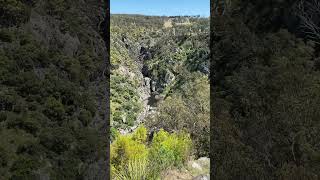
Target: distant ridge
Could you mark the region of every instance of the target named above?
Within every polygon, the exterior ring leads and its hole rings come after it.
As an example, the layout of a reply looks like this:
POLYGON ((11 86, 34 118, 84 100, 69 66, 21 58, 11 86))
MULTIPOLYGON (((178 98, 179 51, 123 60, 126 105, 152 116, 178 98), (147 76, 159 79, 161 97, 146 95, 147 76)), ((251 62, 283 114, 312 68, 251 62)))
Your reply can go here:
POLYGON ((173 16, 165 15, 155 15, 139 14, 133 14, 117 13, 111 13, 111 16, 117 15, 118 16, 138 16, 142 17, 140 16, 149 17, 160 17, 175 18, 179 18, 183 17, 188 18, 209 18, 208 16, 194 15, 177 15, 173 16))

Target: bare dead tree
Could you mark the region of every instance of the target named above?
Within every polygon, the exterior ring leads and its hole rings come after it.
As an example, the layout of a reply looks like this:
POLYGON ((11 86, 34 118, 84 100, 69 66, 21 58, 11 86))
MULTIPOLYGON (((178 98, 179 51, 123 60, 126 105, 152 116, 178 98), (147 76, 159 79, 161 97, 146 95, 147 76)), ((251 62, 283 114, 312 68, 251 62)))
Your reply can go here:
POLYGON ((306 35, 306 37, 314 41, 315 43, 320 44, 320 20, 319 22, 320 14, 320 1, 318 0, 302 0, 298 3, 297 8, 297 14, 301 21, 301 27, 303 31, 306 35))

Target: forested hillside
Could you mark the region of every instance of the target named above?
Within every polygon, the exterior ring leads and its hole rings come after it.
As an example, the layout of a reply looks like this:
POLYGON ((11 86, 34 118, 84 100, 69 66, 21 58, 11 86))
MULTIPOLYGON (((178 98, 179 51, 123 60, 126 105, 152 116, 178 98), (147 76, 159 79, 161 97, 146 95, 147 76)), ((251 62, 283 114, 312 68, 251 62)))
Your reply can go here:
MULTIPOLYGON (((197 172, 191 172, 192 168, 188 161, 202 157, 208 157, 209 149, 209 82, 208 78, 209 72, 209 19, 196 17, 165 17, 130 15, 111 15, 111 22, 111 116, 112 134, 111 155, 112 175, 113 179, 144 179, 173 178, 174 169, 188 169, 189 173, 183 174, 191 179, 193 176, 209 174, 208 160, 201 158, 208 163, 200 170, 196 168, 197 172)), ((201 160, 193 162, 201 164, 201 160)))
POLYGON ((107 140, 104 128, 106 124, 105 113, 105 91, 107 79, 104 73, 106 68, 105 63, 107 53, 101 30, 105 13, 103 1, 50 0, 0 0, 0 176, 0 180, 15 179, 49 179, 53 180, 70 179, 106 179, 106 154, 107 140))
POLYGON ((211 40, 212 63, 211 90, 212 95, 211 104, 212 115, 211 128, 211 171, 214 179, 281 179, 286 180, 297 179, 309 179, 315 180, 320 178, 320 148, 319 144, 320 132, 320 105, 319 41, 318 37, 320 8, 318 1, 308 0, 304 1, 290 0, 286 1, 276 0, 270 1, 254 0, 236 1, 212 1, 211 40))

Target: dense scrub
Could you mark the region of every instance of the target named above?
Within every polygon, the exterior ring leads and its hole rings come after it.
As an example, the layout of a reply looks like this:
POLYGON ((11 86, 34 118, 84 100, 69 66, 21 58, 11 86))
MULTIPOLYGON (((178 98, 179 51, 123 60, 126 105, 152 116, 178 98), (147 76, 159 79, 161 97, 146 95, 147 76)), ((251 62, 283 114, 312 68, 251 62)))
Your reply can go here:
POLYGON ((37 179, 41 178, 60 179, 93 179, 105 177, 105 173, 97 171, 104 169, 105 150, 106 146, 105 133, 103 129, 104 123, 102 109, 106 107, 98 104, 103 98, 105 83, 103 72, 103 64, 104 44, 99 43, 102 39, 99 33, 98 26, 92 24, 100 22, 91 15, 103 17, 100 10, 104 3, 98 1, 85 4, 73 1, 32 1, 12 0, 10 1, 0 1, 1 20, 0 39, 0 149, 0 179, 37 179))
POLYGON ((286 12, 291 10, 282 7, 291 3, 287 1, 276 1, 272 4, 263 5, 252 1, 239 1, 234 10, 223 16, 215 16, 212 20, 212 81, 212 106, 213 118, 211 123, 212 127, 211 145, 212 149, 211 154, 212 162, 211 171, 216 179, 319 179, 320 155, 319 142, 320 133, 319 112, 320 94, 319 83, 320 77, 318 65, 318 45, 304 37, 300 38, 295 36, 301 33, 292 34, 292 29, 284 23, 280 25, 276 22, 288 22, 296 17, 286 12), (284 13, 291 18, 286 20, 281 18, 284 13), (248 18, 253 12, 256 18, 248 18))

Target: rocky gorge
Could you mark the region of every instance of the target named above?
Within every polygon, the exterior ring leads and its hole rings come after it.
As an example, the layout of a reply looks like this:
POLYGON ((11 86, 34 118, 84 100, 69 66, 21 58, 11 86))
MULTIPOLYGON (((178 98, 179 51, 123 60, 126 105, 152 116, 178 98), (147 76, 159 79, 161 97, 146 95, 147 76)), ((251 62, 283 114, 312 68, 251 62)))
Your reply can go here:
MULTIPOLYGON (((153 179, 157 177, 164 179, 172 173, 178 176, 192 178, 208 179, 209 160, 206 160, 206 165, 202 166, 197 163, 197 159, 208 155, 209 121, 209 85, 208 81, 209 57, 208 45, 209 35, 209 19, 199 17, 165 17, 134 15, 119 15, 113 14, 111 18, 111 117, 112 134, 111 155, 111 163, 115 170, 112 174, 116 177, 138 175, 143 179, 147 177, 153 179), (138 153, 142 156, 141 147, 145 147, 147 162, 134 166, 151 168, 150 174, 143 173, 143 169, 127 172, 128 165, 121 165, 121 162, 125 164, 136 163, 136 157, 128 155, 138 153), (159 133, 168 138, 166 143, 156 145, 157 137, 159 133), (181 171, 182 166, 187 168, 188 173, 181 171), (129 157, 119 162, 118 157, 129 157), (143 140, 135 139, 138 134, 143 140), (180 143, 182 149, 178 149, 180 143), (171 153, 177 153, 176 157, 171 153), (201 134, 196 132, 202 130, 201 134), (164 146, 154 149, 157 146, 164 146)), ((144 162, 144 158, 139 156, 140 161, 144 162)))

